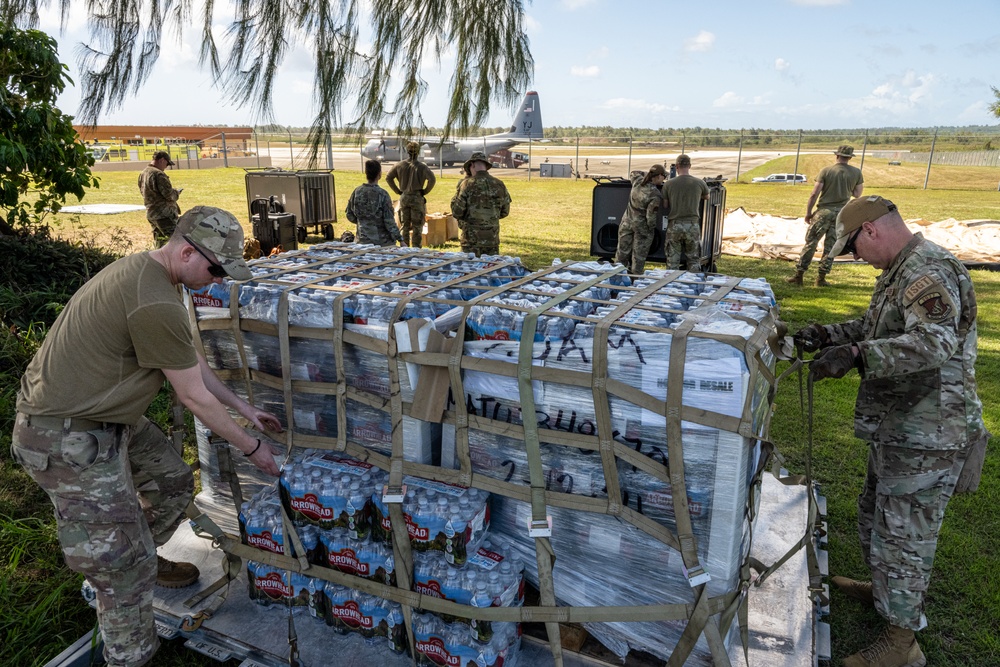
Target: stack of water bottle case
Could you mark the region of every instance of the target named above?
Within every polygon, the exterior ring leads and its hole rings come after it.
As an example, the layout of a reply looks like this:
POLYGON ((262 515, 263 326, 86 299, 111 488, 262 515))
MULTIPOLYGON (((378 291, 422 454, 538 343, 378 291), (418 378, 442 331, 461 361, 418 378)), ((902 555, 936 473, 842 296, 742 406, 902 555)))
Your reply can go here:
POLYGON ((252 281, 214 285, 190 296, 208 362, 235 392, 279 416, 289 429, 274 436, 288 446, 278 485, 238 458, 222 463, 204 428, 198 432, 203 488, 197 504, 228 531, 238 527, 243 543, 273 555, 248 563, 251 596, 263 603, 296 606, 341 631, 355 630, 398 651, 414 649, 419 663, 489 666, 516 662, 520 638, 519 622, 485 622, 477 609, 523 606, 525 579, 539 590, 542 604, 572 607, 592 635, 621 657, 634 648, 667 659, 677 646, 698 596, 712 602, 714 628, 684 649, 691 665, 709 659, 715 644, 732 642, 751 531, 754 483, 760 472, 771 407, 774 360, 767 343, 775 328, 774 297, 765 281, 660 270, 629 277, 618 266, 572 261, 529 273, 517 259, 329 243, 251 263, 252 281), (246 501, 237 509, 226 473, 232 464, 246 501), (413 592, 454 603, 412 610, 413 592), (393 531, 392 504, 400 506, 406 532, 393 531), (357 576, 356 584, 324 574, 328 570, 357 576), (406 549, 393 535, 408 535, 406 549))

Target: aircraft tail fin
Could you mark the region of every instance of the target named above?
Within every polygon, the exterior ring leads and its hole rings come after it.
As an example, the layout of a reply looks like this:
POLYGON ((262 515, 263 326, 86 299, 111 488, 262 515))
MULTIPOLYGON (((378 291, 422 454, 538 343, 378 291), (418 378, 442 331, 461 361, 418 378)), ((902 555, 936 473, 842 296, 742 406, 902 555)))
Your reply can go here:
POLYGON ((519 107, 511 127, 508 132, 493 136, 499 138, 506 138, 539 140, 543 138, 543 128, 538 94, 534 91, 528 91, 519 107))

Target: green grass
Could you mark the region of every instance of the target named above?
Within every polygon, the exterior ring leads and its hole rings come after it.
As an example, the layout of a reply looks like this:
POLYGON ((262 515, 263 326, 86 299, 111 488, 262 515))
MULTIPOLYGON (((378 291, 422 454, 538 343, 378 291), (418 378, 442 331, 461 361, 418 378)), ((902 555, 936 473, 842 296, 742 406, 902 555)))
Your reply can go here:
MULTIPOLYGON (((7 448, 18 369, 7 365, 8 357, 30 357, 34 340, 9 340, 0 350, 0 425, 0 567, 4 568, 0 585, 0 621, 4 636, 33 647, 20 664, 40 664, 92 627, 94 615, 78 595, 79 580, 62 569, 51 526, 51 509, 43 493, 8 459, 7 448), (40 606, 46 623, 38 623, 32 609, 40 606)), ((978 493, 954 497, 948 509, 927 602, 928 627, 919 637, 931 666, 960 667, 1000 664, 1000 489, 1000 461, 993 438, 978 493)), ((854 374, 840 381, 827 380, 816 385, 813 472, 828 502, 830 571, 863 577, 864 569, 856 534, 856 499, 864 476, 866 449, 853 435, 852 416, 858 381, 854 374)), ((511 179, 508 184, 513 200, 511 216, 502 223, 502 251, 522 258, 531 269, 547 265, 554 259, 588 259, 592 182, 511 179)), ((872 268, 856 264, 836 265, 830 277, 834 288, 793 288, 782 281, 793 272, 791 263, 722 256, 718 265, 720 273, 766 277, 774 288, 785 320, 793 331, 811 321, 834 322, 860 316, 867 305, 877 273, 872 268)), ((905 218, 998 218, 1000 193, 987 191, 924 190, 881 183, 871 163, 866 191, 884 194, 897 202, 905 218)), ((988 429, 1000 433, 1000 409, 994 397, 1000 395, 1000 273, 973 271, 979 302, 980 353, 977 369, 988 429)), ((174 185, 186 188, 182 200, 185 207, 201 204, 221 205, 247 220, 242 169, 173 172, 174 185)), ((98 244, 101 238, 134 238, 136 249, 149 246, 149 227, 141 212, 116 216, 55 216, 60 234, 98 244)), ((790 378, 778 389, 771 435, 793 473, 804 471, 806 437, 802 427, 797 382, 790 378)), ((727 183, 728 207, 801 217, 811 186, 727 183)), ((834 592, 832 619, 834 663, 871 642, 880 624, 879 617, 834 592)), ((137 202, 135 174, 103 174, 101 188, 89 194, 86 203, 137 202)), ((211 665, 216 663, 188 652, 173 641, 158 652, 154 665, 211 665)), ((358 172, 336 171, 339 232, 346 229, 342 212, 350 192, 362 180, 358 172)), ((428 198, 429 211, 446 211, 457 180, 445 176, 428 198)), ((793 170, 791 165, 761 166, 754 174, 793 170)), ((801 162, 799 171, 813 178, 819 169, 801 162)), ((815 167, 831 162, 824 155, 815 167)), ((445 248, 458 249, 457 241, 445 248)))

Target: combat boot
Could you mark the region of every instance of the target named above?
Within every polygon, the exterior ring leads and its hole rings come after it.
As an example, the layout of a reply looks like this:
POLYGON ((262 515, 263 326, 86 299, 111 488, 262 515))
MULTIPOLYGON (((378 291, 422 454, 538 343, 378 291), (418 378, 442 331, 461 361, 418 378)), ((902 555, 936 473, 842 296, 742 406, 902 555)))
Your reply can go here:
POLYGON ((794 276, 786 278, 786 282, 794 285, 801 286, 803 285, 803 279, 804 271, 800 270, 796 270, 796 272, 794 276))
POLYGON ((156 584, 168 588, 182 588, 190 585, 197 581, 200 573, 197 567, 191 563, 181 562, 173 562, 157 555, 157 575, 156 584))
POLYGON ((832 285, 825 279, 827 274, 820 272, 817 277, 815 285, 818 287, 827 287, 832 285))
POLYGON ((927 663, 926 659, 917 642, 913 631, 895 626, 889 625, 872 645, 849 657, 843 661, 843 667, 925 667, 927 663))
POLYGON ((864 603, 870 606, 874 607, 874 600, 872 582, 868 581, 863 582, 840 576, 835 576, 830 580, 833 585, 848 596, 864 603))

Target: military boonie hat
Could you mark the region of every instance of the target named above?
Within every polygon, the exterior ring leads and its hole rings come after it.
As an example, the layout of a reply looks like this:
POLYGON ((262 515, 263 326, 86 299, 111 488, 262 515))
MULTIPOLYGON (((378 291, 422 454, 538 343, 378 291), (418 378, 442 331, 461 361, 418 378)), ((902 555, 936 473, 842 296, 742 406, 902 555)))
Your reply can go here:
POLYGON ((677 167, 687 167, 691 166, 691 159, 689 155, 685 154, 680 154, 677 158, 675 163, 677 167))
POLYGON ((473 162, 480 161, 486 164, 486 168, 488 169, 492 168, 492 164, 485 153, 481 151, 475 151, 472 155, 463 165, 464 168, 467 172, 473 162))
POLYGON ((167 166, 174 166, 175 163, 171 160, 169 153, 161 150, 154 153, 153 158, 152 158, 154 162, 160 159, 165 159, 167 162, 167 166))
POLYGON ((848 204, 843 207, 837 217, 835 230, 837 239, 832 251, 833 256, 844 254, 844 249, 851 234, 860 229, 865 222, 873 222, 898 208, 894 203, 878 195, 872 195, 851 200, 848 204))
POLYGON ((853 158, 854 154, 854 147, 849 145, 841 145, 835 153, 836 156, 844 157, 849 158, 853 158))
POLYGON ((408 153, 418 153, 420 150, 420 146, 417 142, 413 141, 409 141, 406 145, 406 149, 408 153))
POLYGON ((177 230, 186 239, 212 254, 230 277, 238 281, 249 280, 252 275, 243 257, 244 235, 242 227, 236 217, 228 211, 210 206, 195 206, 178 218, 177 230))

